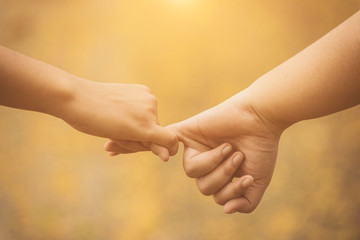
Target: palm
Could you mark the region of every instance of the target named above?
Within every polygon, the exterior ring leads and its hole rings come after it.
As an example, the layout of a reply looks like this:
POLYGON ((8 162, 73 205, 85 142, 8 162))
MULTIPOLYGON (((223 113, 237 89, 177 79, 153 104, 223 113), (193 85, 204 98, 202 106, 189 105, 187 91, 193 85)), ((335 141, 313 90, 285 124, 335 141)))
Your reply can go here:
POLYGON ((230 143, 233 147, 233 151, 241 151, 245 156, 245 160, 236 172, 234 177, 239 177, 246 174, 254 177, 255 181, 253 185, 244 193, 244 197, 249 201, 253 209, 257 206, 266 188, 270 182, 275 164, 280 133, 274 131, 250 108, 243 103, 236 105, 241 100, 234 97, 217 106, 175 125, 179 132, 180 138, 184 143, 185 148, 193 148, 201 151, 207 151, 218 146, 223 143, 230 143))

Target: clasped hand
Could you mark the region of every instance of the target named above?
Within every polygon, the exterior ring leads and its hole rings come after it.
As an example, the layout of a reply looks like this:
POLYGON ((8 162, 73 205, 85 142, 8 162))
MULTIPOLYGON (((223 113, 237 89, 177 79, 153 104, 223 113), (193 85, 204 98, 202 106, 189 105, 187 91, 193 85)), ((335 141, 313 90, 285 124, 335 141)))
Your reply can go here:
MULTIPOLYGON (((175 133, 178 138, 184 145, 183 161, 185 173, 190 177, 194 178, 201 193, 205 195, 212 195, 216 203, 224 206, 225 213, 232 213, 236 212, 247 213, 252 212, 258 205, 272 177, 276 159, 279 140, 282 130, 261 116, 251 105, 251 96, 248 92, 243 91, 222 103, 184 121, 170 125, 166 129, 170 132, 175 133)), ((128 153, 152 149, 138 141, 110 141, 105 144, 105 149, 113 155, 128 153)), ((167 152, 164 147, 155 144, 157 149, 161 152, 167 152)))

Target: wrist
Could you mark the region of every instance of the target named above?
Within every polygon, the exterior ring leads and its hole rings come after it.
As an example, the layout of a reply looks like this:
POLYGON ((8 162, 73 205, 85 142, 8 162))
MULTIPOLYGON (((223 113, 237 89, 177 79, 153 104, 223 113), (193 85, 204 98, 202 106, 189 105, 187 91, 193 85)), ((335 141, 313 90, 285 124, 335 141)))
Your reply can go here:
POLYGON ((252 117, 255 121, 261 123, 268 132, 270 134, 279 139, 284 130, 292 124, 287 125, 277 121, 277 120, 270 117, 268 115, 258 104, 258 101, 254 101, 254 96, 249 88, 248 88, 233 96, 234 102, 238 110, 243 113, 247 113, 247 115, 252 117))
POLYGON ((62 119, 66 121, 68 117, 71 113, 72 106, 76 100, 79 90, 82 86, 84 80, 69 73, 65 72, 60 72, 62 73, 54 75, 58 77, 54 81, 54 91, 52 95, 49 100, 45 104, 44 108, 44 112, 51 115, 62 119))

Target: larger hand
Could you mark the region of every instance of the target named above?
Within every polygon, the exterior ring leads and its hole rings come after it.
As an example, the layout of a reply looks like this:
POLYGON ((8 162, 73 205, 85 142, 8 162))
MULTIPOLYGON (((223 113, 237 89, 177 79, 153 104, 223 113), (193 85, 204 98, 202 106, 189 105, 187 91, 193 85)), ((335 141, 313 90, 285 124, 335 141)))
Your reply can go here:
MULTIPOLYGON (((278 142, 282 131, 276 126, 260 116, 252 106, 247 92, 243 91, 224 102, 189 119, 170 126, 178 135, 179 140, 183 142, 185 146, 184 157, 184 168, 188 175, 192 177, 196 177, 200 191, 206 195, 214 194, 215 201, 220 204, 226 203, 224 207, 225 212, 230 213, 237 211, 242 212, 250 212, 254 210, 260 201, 264 192, 271 180, 276 159, 278 147, 278 142), (236 172, 234 176, 238 176, 249 175, 254 177, 255 181, 243 194, 239 194, 236 190, 236 182, 227 182, 221 191, 213 192, 213 186, 201 184, 201 177, 217 169, 204 169, 206 164, 202 164, 199 155, 205 152, 210 159, 218 159, 216 155, 219 151, 209 151, 217 147, 223 143, 228 143, 232 145, 232 152, 239 151, 245 155, 245 159, 236 172)), ((215 162, 214 165, 220 164, 215 162)))

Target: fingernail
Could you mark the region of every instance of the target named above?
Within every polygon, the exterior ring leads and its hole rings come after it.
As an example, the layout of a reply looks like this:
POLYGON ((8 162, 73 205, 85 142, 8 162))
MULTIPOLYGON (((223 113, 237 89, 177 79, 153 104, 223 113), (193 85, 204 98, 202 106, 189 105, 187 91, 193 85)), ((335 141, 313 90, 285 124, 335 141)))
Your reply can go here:
POLYGON ((233 162, 235 166, 239 166, 241 162, 241 158, 240 154, 236 154, 233 159, 233 162))
POLYGON ((252 180, 249 178, 244 178, 246 179, 242 182, 242 186, 243 188, 247 188, 252 184, 252 180))
POLYGON ((227 145, 223 150, 223 155, 226 155, 231 151, 231 147, 227 145))

